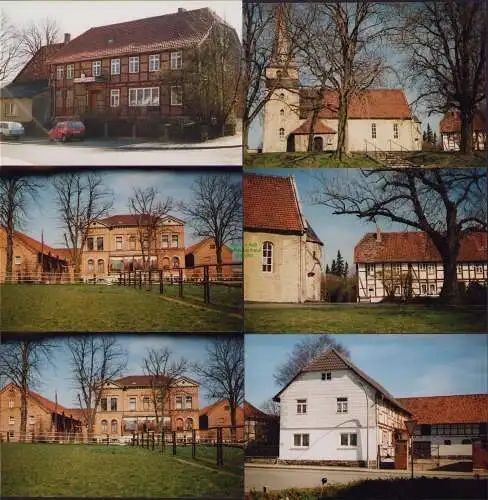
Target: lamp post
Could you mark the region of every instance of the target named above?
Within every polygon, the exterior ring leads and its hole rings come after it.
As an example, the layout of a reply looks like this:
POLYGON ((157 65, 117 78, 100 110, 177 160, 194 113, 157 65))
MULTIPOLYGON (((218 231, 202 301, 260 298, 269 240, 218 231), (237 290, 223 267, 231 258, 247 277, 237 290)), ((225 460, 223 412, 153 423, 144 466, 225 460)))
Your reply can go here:
POLYGON ((415 478, 414 477, 414 472, 413 451, 413 436, 414 432, 417 422, 417 420, 416 420, 412 418, 412 419, 405 420, 405 423, 406 429, 410 439, 410 445, 411 467, 411 479, 415 478))

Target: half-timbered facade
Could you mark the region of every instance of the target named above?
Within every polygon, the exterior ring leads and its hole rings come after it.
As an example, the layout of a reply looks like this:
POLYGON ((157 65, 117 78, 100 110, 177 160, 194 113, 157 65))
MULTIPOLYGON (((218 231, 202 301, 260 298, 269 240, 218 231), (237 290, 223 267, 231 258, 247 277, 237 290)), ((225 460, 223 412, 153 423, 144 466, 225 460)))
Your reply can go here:
MULTIPOLYGON (((442 259, 427 234, 423 232, 382 232, 378 229, 376 233, 367 233, 356 246, 354 252, 358 283, 358 301, 379 302, 387 297, 418 296, 439 296, 442 289, 444 276, 442 259)), ((472 232, 465 235, 461 241, 457 266, 457 280, 467 286, 474 282, 486 284, 488 280, 487 244, 488 234, 484 232, 472 232)))
MULTIPOLYGON (((224 30, 233 40, 232 46, 237 55, 239 48, 239 40, 234 30, 208 8, 189 11, 180 7, 177 13, 88 29, 52 58, 50 78, 53 101, 52 115, 55 119, 78 118, 86 122, 88 133, 99 135, 123 135, 127 136, 144 135, 168 136, 170 121, 205 119, 203 106, 208 106, 210 94, 203 95, 197 82, 204 66, 213 62, 199 57, 207 43, 214 43, 215 32, 224 30)), ((232 73, 234 68, 228 67, 228 74, 232 73)))
MULTIPOLYGON (((461 128, 461 120, 459 111, 451 110, 445 114, 440 123, 441 141, 443 151, 450 151, 454 152, 460 150, 461 128)), ((485 119, 484 115, 479 109, 475 113, 473 121, 473 149, 476 151, 481 151, 485 150, 487 137, 485 119)))
POLYGON ((94 279, 105 278, 110 275, 118 275, 123 271, 158 269, 166 271, 167 275, 178 275, 178 269, 185 267, 184 221, 169 215, 162 219, 157 225, 155 231, 149 229, 151 224, 142 217, 128 214, 108 216, 95 222, 90 226, 83 254, 82 269, 82 278, 87 279, 94 279))
POLYGON ((345 465, 374 465, 383 460, 395 456, 395 446, 398 441, 404 441, 406 436, 405 420, 411 416, 410 412, 378 383, 367 375, 336 350, 332 348, 316 358, 296 375, 274 398, 280 405, 280 436, 279 459, 289 462, 310 462, 317 461, 328 464, 345 465))

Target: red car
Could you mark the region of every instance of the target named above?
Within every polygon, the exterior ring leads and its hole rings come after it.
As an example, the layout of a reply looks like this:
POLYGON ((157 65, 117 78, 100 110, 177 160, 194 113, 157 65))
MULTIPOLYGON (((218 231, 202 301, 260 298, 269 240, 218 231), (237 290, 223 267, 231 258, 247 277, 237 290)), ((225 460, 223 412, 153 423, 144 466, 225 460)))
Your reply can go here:
POLYGON ((83 140, 85 135, 85 128, 84 124, 80 121, 60 121, 49 131, 48 136, 50 140, 59 140, 64 142, 69 140, 76 139, 83 140))

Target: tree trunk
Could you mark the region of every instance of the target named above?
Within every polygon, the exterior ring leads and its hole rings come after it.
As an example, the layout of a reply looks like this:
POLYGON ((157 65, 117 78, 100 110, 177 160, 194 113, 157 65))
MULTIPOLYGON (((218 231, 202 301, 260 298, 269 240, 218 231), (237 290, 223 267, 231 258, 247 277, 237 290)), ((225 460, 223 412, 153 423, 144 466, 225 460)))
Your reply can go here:
POLYGON ((221 245, 216 244, 216 258, 217 264, 216 269, 217 273, 217 277, 220 278, 222 277, 222 249, 223 245, 219 244, 221 245))
POLYGON ((461 106, 460 114, 461 122, 461 131, 460 148, 460 152, 467 155, 471 155, 473 152, 473 113, 469 110, 465 109, 465 107, 461 106))
POLYGON ((443 256, 443 286, 440 295, 441 301, 446 304, 453 304, 457 302, 458 297, 457 274, 457 252, 450 251, 447 249, 443 256))
POLYGON ((236 436, 237 436, 236 421, 236 410, 237 410, 236 406, 235 406, 231 404, 230 406, 231 426, 231 440, 233 443, 237 441, 236 436))
POLYGON ((348 101, 346 96, 341 92, 339 98, 339 109, 338 132, 337 146, 335 152, 334 157, 342 161, 345 150, 345 143, 346 131, 348 115, 348 101))
POLYGON ((249 124, 247 118, 244 117, 242 121, 242 138, 243 150, 244 154, 246 154, 248 149, 248 142, 249 128, 249 124))
POLYGON ((6 273, 6 282, 12 282, 13 280, 12 272, 13 268, 13 230, 7 228, 6 235, 6 273))

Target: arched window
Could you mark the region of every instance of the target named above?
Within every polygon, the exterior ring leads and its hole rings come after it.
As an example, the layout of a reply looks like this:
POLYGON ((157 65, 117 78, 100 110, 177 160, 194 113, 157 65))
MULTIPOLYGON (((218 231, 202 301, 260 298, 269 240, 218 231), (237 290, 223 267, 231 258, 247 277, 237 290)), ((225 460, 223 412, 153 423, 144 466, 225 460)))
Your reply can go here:
POLYGON ((111 433, 113 434, 117 434, 118 432, 118 424, 117 420, 113 419, 111 422, 111 433))
POLYGON ((97 272, 100 273, 104 273, 104 261, 103 259, 99 259, 97 263, 97 272))
POLYGON ((170 261, 169 257, 164 257, 162 261, 163 267, 163 269, 169 269, 170 265, 170 261))
POLYGON ((108 421, 104 419, 104 420, 101 421, 101 432, 103 433, 107 433, 108 431, 108 421))
POLYGON ((273 245, 271 242, 267 241, 263 243, 262 267, 262 271, 265 272, 272 272, 273 249, 273 245))
POLYGON ((280 140, 284 140, 285 134, 285 130, 284 128, 280 128, 279 130, 279 134, 280 140))
POLYGON ((280 111, 280 116, 284 116, 285 112, 284 108, 283 110, 282 108, 280 111))
POLYGON ((280 93, 280 97, 279 95, 280 99, 284 100, 283 99, 285 98, 285 94, 284 93, 280 93))
POLYGON ((184 422, 182 418, 178 418, 176 421, 176 426, 177 430, 183 430, 184 428, 184 422))
POLYGON ((93 273, 94 271, 94 261, 93 259, 89 259, 87 264, 87 269, 88 273, 93 273))
POLYGON ((179 258, 177 257, 173 257, 172 260, 172 267, 175 268, 179 268, 180 264, 179 258))
POLYGON ((193 428, 193 419, 191 418, 187 418, 186 423, 186 429, 188 430, 192 430, 193 428))

